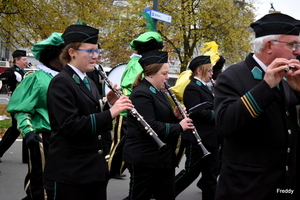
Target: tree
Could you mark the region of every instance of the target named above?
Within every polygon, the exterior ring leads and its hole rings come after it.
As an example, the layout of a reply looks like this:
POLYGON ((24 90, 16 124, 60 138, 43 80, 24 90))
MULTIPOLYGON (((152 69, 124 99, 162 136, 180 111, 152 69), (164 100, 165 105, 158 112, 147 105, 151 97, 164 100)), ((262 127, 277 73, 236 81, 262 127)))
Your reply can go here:
POLYGON ((0 24, 2 28, 0 30, 0 39, 5 42, 7 48, 11 49, 31 47, 37 41, 47 38, 53 31, 60 31, 66 26, 67 20, 64 16, 61 16, 61 12, 62 10, 60 6, 59 1, 54 1, 40 0, 29 1, 25 0, 2 0, 0 4, 0 24))
MULTIPOLYGON (((249 52, 251 48, 251 31, 249 28, 250 23, 254 21, 254 8, 252 4, 241 1, 237 1, 219 0, 169 0, 159 4, 159 11, 168 14, 172 15, 172 23, 158 22, 158 31, 162 36, 165 42, 165 49, 169 51, 171 56, 177 57, 181 65, 181 71, 185 70, 188 63, 193 56, 200 54, 199 50, 204 42, 215 41, 219 46, 219 51, 225 58, 228 63, 238 62, 244 58, 249 52)), ((151 8, 152 1, 142 1, 128 0, 129 7, 123 8, 114 7, 118 11, 114 11, 122 13, 118 16, 121 17, 117 22, 112 22, 115 27, 109 36, 111 43, 107 42, 106 46, 111 52, 115 51, 112 45, 119 47, 114 41, 118 41, 122 37, 123 47, 127 45, 127 50, 123 49, 123 55, 128 52, 129 42, 140 34, 145 31, 145 21, 140 14, 146 8, 151 8)))
POLYGON ((78 19, 84 20, 89 25, 97 27, 101 27, 103 23, 105 23, 106 18, 101 16, 107 16, 106 9, 102 9, 101 2, 107 4, 112 1, 96 1, 88 0, 84 1, 80 0, 72 0, 68 1, 56 0, 0 0, 0 40, 5 41, 5 45, 8 49, 13 50, 17 48, 30 48, 37 42, 45 39, 50 36, 52 32, 63 32, 68 25, 75 24, 78 19), (100 15, 105 21, 99 20, 100 15))
MULTIPOLYGON (((105 53, 105 64, 111 67, 119 63, 129 61, 129 56, 134 52, 130 48, 129 43, 141 34, 146 31, 145 20, 140 13, 146 8, 151 8, 153 4, 153 0, 145 0, 141 1, 131 0, 124 1, 102 0, 98 1, 92 0, 70 0, 66 1, 58 0, 0 0, 0 38, 11 51, 17 48, 31 48, 33 44, 48 37, 53 32, 63 32, 68 25, 76 23, 77 19, 84 20, 86 24, 90 25, 100 30, 99 41, 105 53)), ((172 16, 172 23, 158 22, 157 30, 163 37, 165 46, 164 50, 167 50, 173 58, 176 58, 181 65, 181 71, 185 70, 188 63, 193 57, 201 53, 199 50, 203 43, 215 40, 219 46, 219 50, 226 60, 226 64, 241 61, 250 51, 251 41, 251 30, 249 26, 254 19, 254 8, 251 2, 252 0, 245 1, 227 0, 164 0, 159 5, 159 11, 168 14, 172 16)))

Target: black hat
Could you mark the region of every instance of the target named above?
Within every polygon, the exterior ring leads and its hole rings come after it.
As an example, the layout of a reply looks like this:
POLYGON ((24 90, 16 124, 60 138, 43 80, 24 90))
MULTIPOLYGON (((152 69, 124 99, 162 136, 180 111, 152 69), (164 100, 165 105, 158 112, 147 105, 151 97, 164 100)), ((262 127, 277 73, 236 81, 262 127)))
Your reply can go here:
POLYGON ((90 26, 84 25, 70 25, 65 31, 62 36, 65 42, 65 45, 70 44, 68 43, 79 42, 88 43, 97 44, 98 40, 98 36, 99 30, 94 28, 90 26))
POLYGON ((151 64, 158 63, 168 63, 168 52, 164 51, 153 50, 153 51, 146 52, 139 60, 139 64, 144 68, 149 65, 151 64))
POLYGON ((201 56, 196 57, 191 61, 189 65, 189 69, 191 69, 193 71, 198 67, 204 64, 206 64, 211 63, 210 58, 210 56, 205 56, 201 55, 201 56))
POLYGON ((255 35, 256 38, 268 35, 278 34, 291 35, 299 35, 300 21, 288 15, 280 13, 272 13, 266 15, 257 21, 250 24, 250 27, 254 29, 255 35))
POLYGON ((22 50, 15 50, 12 54, 13 58, 20 57, 26 57, 26 51, 22 50))

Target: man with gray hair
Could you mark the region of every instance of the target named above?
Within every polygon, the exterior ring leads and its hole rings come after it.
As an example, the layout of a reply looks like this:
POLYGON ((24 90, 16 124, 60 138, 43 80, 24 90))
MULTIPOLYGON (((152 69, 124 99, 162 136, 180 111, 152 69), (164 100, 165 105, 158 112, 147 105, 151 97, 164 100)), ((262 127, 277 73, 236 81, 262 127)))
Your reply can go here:
POLYGON ((296 105, 300 105, 300 65, 296 57, 300 52, 300 40, 299 33, 300 21, 281 13, 273 13, 266 15, 250 25, 254 30, 255 34, 254 47, 254 53, 249 54, 244 61, 231 66, 218 76, 218 80, 215 87, 215 115, 217 131, 224 140, 221 170, 215 200, 237 200, 296 199, 296 163, 298 132, 296 105))

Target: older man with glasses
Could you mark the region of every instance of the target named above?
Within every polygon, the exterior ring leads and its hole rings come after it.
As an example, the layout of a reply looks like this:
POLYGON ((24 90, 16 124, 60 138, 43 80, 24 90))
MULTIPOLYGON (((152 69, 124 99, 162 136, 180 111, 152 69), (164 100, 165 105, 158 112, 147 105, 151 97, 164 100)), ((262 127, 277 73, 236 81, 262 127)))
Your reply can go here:
POLYGON ((300 199, 296 188, 299 171, 299 167, 296 168, 298 137, 298 130, 296 106, 300 104, 300 65, 296 57, 300 52, 300 42, 299 33, 300 21, 281 13, 273 13, 266 15, 250 25, 254 30, 255 34, 254 47, 254 53, 249 54, 244 61, 231 66, 218 76, 218 80, 215 87, 215 115, 217 131, 224 139, 221 171, 216 193, 216 200, 233 200, 300 199))

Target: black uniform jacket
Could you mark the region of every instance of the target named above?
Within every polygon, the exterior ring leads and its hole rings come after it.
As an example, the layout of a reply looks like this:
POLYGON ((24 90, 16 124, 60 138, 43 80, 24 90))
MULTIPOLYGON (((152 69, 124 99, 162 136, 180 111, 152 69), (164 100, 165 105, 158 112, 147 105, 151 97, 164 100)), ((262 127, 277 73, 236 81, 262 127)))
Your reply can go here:
POLYGON ((233 200, 237 199, 250 200, 283 199, 286 194, 290 198, 295 194, 295 160, 298 131, 297 116, 295 107, 299 102, 299 96, 288 85, 284 78, 277 87, 271 89, 263 79, 264 72, 253 58, 253 54, 250 54, 244 61, 231 66, 218 76, 215 89, 215 99, 216 125, 218 133, 224 138, 223 154, 221 171, 216 195, 216 199, 228 199, 233 200), (281 193, 279 190, 284 190, 288 189, 294 190, 293 195, 281 193))
POLYGON ((158 150, 158 146, 145 130, 145 128, 131 115, 129 115, 127 124, 128 130, 128 136, 123 148, 123 157, 124 161, 130 164, 148 167, 151 168, 160 168, 171 169, 176 166, 175 151, 177 140, 182 130, 178 120, 174 115, 174 112, 170 103, 165 93, 157 90, 144 78, 139 85, 133 89, 130 98, 135 108, 156 133, 162 142, 166 143, 165 146, 158 150))
MULTIPOLYGON (((213 107, 193 112, 189 116, 193 121, 193 123, 205 147, 214 147, 214 148, 218 146, 218 138, 217 133, 215 127, 215 123, 213 107)), ((186 86, 183 98, 184 104, 187 110, 196 105, 205 102, 209 102, 213 103, 214 97, 212 93, 207 86, 203 85, 198 79, 193 78, 190 83, 186 86)), ((182 138, 193 142, 197 143, 196 139, 191 130, 187 130, 182 134, 182 138)))
POLYGON ((103 131, 107 131, 112 129, 112 118, 109 109, 100 113, 100 106, 99 102, 100 96, 96 87, 93 81, 89 80, 91 87, 91 91, 89 91, 83 82, 75 72, 67 64, 64 69, 56 76, 51 80, 48 92, 48 102, 49 116, 52 130, 50 142, 50 146, 47 157, 44 176, 49 180, 70 184, 83 184, 95 181, 100 181, 107 180, 108 173, 107 166, 103 155, 101 135, 99 133, 103 131))
POLYGON ((0 78, 6 78, 3 81, 4 84, 8 84, 9 87, 11 92, 15 92, 14 91, 17 86, 19 82, 16 79, 16 75, 13 73, 15 72, 19 73, 23 80, 23 78, 25 74, 25 70, 22 69, 15 65, 13 67, 9 68, 6 69, 0 76, 0 78))

